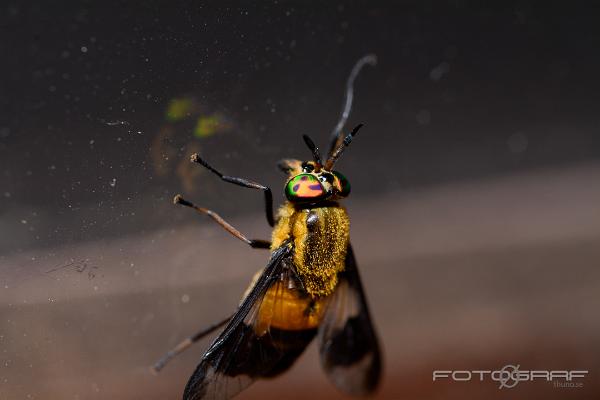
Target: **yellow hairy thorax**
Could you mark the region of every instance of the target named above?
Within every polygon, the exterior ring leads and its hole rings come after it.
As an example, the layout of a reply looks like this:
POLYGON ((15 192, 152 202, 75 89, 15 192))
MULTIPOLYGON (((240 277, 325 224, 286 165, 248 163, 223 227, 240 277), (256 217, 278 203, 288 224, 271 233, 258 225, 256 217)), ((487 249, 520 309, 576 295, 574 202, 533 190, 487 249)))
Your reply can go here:
POLYGON ((345 209, 338 205, 308 209, 297 209, 293 204, 286 202, 280 208, 278 214, 279 218, 272 235, 272 250, 278 248, 286 240, 292 240, 294 247, 293 261, 304 288, 311 297, 315 298, 328 296, 333 292, 337 284, 337 274, 344 269, 345 260, 349 238, 349 219, 345 209))

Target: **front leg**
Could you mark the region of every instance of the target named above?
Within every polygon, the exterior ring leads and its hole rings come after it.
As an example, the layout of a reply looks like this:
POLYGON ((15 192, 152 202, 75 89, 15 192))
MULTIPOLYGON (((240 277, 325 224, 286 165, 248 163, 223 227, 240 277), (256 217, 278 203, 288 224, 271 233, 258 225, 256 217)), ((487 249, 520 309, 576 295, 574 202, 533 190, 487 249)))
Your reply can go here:
POLYGON ((258 189, 264 191, 266 217, 269 225, 273 227, 275 222, 273 212, 273 199, 271 189, 264 185, 242 178, 227 176, 223 174, 214 168, 203 159, 196 153, 191 156, 191 161, 200 164, 218 176, 224 181, 248 188, 258 189))

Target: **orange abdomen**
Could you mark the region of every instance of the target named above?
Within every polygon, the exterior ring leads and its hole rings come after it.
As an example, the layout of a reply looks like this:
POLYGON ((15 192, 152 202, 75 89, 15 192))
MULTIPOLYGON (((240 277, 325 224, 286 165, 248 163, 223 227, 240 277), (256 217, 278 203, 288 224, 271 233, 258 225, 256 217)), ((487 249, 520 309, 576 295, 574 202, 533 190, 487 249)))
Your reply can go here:
POLYGON ((295 288, 291 289, 285 287, 280 281, 269 288, 264 297, 260 306, 255 326, 255 331, 260 337, 271 327, 283 330, 297 331, 317 328, 321 321, 325 311, 327 303, 327 298, 313 299, 295 288))

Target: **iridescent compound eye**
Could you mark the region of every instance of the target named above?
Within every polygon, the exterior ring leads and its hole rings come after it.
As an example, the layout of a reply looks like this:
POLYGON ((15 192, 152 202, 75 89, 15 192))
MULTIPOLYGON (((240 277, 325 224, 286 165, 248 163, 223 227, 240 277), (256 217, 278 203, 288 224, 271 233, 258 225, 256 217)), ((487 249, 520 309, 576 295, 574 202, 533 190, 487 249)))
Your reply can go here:
POLYGON ((337 190, 338 191, 340 196, 345 197, 349 195, 351 188, 349 181, 348 181, 344 175, 336 171, 332 171, 336 179, 335 180, 334 185, 337 190))
POLYGON ((288 199, 293 202, 304 201, 313 201, 318 200, 326 195, 326 193, 318 178, 311 174, 299 174, 288 181, 285 190, 285 194, 288 199))

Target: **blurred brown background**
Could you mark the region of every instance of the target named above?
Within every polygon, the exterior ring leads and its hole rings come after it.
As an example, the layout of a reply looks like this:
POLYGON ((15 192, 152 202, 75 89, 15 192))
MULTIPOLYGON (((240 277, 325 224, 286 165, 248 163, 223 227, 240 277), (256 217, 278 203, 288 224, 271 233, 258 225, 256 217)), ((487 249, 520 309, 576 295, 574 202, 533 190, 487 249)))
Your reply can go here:
MULTIPOLYGON (((598 102, 599 32, 592 9, 516 1, 494 6, 427 2, 373 5, 367 2, 311 4, 302 2, 213 4, 152 2, 139 7, 121 3, 6 4, 0 18, 2 53, 9 55, 0 68, 0 399, 177 399, 210 340, 200 342, 154 377, 148 367, 178 340, 223 317, 234 308, 254 272, 265 264, 268 253, 247 248, 209 221, 170 204, 173 194, 181 192, 201 205, 213 208, 250 237, 268 238, 260 193, 227 185, 186 161, 197 150, 222 171, 271 185, 279 202, 284 181, 273 165, 280 157, 309 157, 299 135, 308 133, 323 146, 340 113, 345 79, 353 63, 365 53, 377 53, 380 65, 365 69, 357 81, 355 106, 349 124, 367 124, 338 165, 352 183, 353 193, 346 203, 352 218, 352 240, 384 350, 385 373, 378 399, 516 398, 595 398, 600 396, 600 295, 600 147, 598 102), (521 382, 513 389, 499 389, 497 382, 432 382, 432 370, 493 370, 516 364, 523 370, 589 370, 581 388, 558 388, 548 381, 521 382)), ((255 384, 239 398, 344 398, 326 380, 312 346, 290 372, 280 378, 255 384)))

